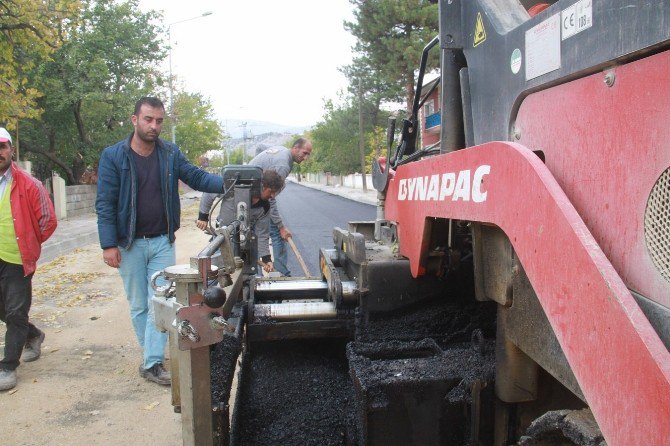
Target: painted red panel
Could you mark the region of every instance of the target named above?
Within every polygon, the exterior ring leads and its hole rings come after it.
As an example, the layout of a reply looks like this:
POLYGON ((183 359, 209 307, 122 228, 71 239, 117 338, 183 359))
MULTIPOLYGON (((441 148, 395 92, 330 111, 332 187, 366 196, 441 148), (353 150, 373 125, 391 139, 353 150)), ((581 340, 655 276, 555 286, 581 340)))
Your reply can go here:
POLYGON ((412 275, 422 274, 420 262, 426 250, 426 218, 437 217, 494 223, 508 235, 604 435, 609 445, 665 444, 670 436, 670 355, 641 311, 630 293, 550 171, 534 153, 522 145, 503 142, 493 142, 400 166, 389 184, 386 200, 386 218, 397 222, 401 254, 409 258, 412 275))
POLYGON ((596 240, 628 287, 670 308, 670 284, 657 270, 647 250, 644 233, 644 211, 649 194, 662 172, 670 167, 670 52, 666 52, 608 70, 616 75, 614 83, 610 88, 604 83, 604 73, 600 73, 533 94, 524 100, 519 110, 515 126, 521 131, 521 143, 532 150, 543 150, 548 167, 577 210, 596 240))

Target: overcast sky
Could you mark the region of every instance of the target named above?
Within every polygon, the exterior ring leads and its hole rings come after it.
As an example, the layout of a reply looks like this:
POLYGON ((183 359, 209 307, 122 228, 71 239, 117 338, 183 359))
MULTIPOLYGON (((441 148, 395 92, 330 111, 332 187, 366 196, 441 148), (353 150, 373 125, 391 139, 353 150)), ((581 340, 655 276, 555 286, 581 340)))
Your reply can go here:
MULTIPOLYGON (((235 119, 258 120, 293 126, 314 125, 323 115, 323 98, 336 99, 338 91, 346 89, 347 81, 337 68, 351 62, 354 38, 343 29, 343 21, 353 19, 349 0, 140 0, 140 6, 145 12, 151 9, 163 11, 164 25, 198 16, 210 10, 212 15, 171 25, 172 55, 172 70, 189 92, 199 92, 210 98, 219 119, 235 119)), ((167 58, 163 68, 168 71, 167 58)))

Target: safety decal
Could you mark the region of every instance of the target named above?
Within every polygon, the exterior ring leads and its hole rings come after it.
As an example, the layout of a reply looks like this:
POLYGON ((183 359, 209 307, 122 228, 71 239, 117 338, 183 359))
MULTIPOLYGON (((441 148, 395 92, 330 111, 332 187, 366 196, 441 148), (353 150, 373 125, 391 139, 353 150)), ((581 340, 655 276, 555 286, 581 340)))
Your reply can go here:
POLYGON ((511 71, 515 74, 519 73, 522 63, 522 54, 519 48, 516 48, 512 53, 510 59, 510 65, 511 71))
POLYGON ((486 40, 486 32, 485 30, 482 16, 480 12, 478 12, 475 27, 473 46, 474 48, 486 40))

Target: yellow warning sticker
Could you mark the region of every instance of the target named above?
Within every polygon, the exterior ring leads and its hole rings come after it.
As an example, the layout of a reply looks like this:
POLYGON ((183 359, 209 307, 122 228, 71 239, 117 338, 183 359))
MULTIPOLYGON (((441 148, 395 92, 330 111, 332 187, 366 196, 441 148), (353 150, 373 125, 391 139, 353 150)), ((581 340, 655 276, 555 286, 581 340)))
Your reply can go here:
POLYGON ((478 12, 476 22, 474 36, 473 47, 477 46, 486 40, 486 33, 482 17, 481 12, 478 12))

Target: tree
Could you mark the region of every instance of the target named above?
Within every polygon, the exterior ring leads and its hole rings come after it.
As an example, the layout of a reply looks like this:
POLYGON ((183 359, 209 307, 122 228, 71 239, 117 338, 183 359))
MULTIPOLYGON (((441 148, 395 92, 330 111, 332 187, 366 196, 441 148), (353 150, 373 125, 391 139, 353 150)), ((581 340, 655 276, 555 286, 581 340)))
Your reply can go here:
POLYGON ((224 132, 219 122, 215 119, 213 108, 209 100, 199 93, 179 92, 175 98, 175 111, 177 118, 177 124, 176 141, 183 153, 193 161, 201 155, 210 150, 217 150, 222 147, 224 140, 224 132))
POLYGON ((238 165, 239 165, 243 164, 244 156, 244 148, 240 147, 234 149, 229 152, 229 164, 238 165))
MULTIPOLYGON (((402 85, 390 82, 381 75, 378 68, 370 65, 369 57, 364 56, 360 56, 353 59, 352 64, 339 69, 348 78, 349 82, 348 92, 352 95, 358 95, 359 85, 361 87, 364 97, 375 106, 374 110, 379 111, 381 104, 388 101, 397 101, 399 97, 402 97, 403 91, 402 85)), ((376 121, 376 116, 371 116, 372 121, 376 121)))
MULTIPOLYGON (((343 100, 343 105, 336 105, 331 101, 327 101, 324 105, 326 112, 324 120, 317 123, 310 133, 314 148, 312 155, 308 161, 303 163, 305 171, 321 170, 338 174, 347 174, 360 171, 359 138, 359 114, 358 103, 353 104, 351 98, 343 100)), ((364 132, 367 140, 368 134, 373 132, 376 127, 382 127, 389 113, 379 112, 375 104, 363 100, 364 132)))
POLYGON ((228 164, 226 158, 227 158, 225 154, 216 154, 211 157, 208 162, 209 165, 207 169, 211 172, 219 172, 222 167, 228 164))
POLYGON ((366 141, 369 151, 366 157, 366 173, 371 173, 372 163, 381 156, 387 156, 387 146, 386 131, 387 130, 380 126, 374 128, 372 132, 370 132, 366 135, 367 139, 366 141))
MULTIPOLYGON (((358 55, 353 64, 343 70, 349 76, 350 84, 354 87, 358 85, 358 78, 362 79, 365 91, 377 93, 382 100, 400 100, 403 96, 399 93, 403 90, 408 114, 410 113, 414 96, 414 74, 419 64, 423 48, 438 32, 438 5, 428 0, 349 0, 355 7, 354 14, 356 21, 345 22, 345 28, 358 38, 354 48, 358 55)), ((433 67, 438 62, 435 56, 432 60, 433 67)))
POLYGON ((28 74, 35 66, 44 61, 58 48, 76 21, 80 5, 79 0, 0 0, 0 122, 10 122, 25 118, 34 118, 39 116, 40 110, 35 101, 43 94, 36 88, 28 84, 28 74))
POLYGON ((155 12, 145 13, 139 12, 138 1, 91 0, 84 5, 78 25, 53 55, 53 60, 44 63, 32 70, 30 82, 45 95, 37 102, 44 111, 41 119, 29 121, 23 137, 23 149, 41 155, 60 168, 70 184, 77 183, 87 166, 96 163, 102 149, 131 133, 130 119, 136 99, 160 88, 162 78, 155 68, 166 55, 160 40, 160 29, 152 22, 159 17, 155 12))

